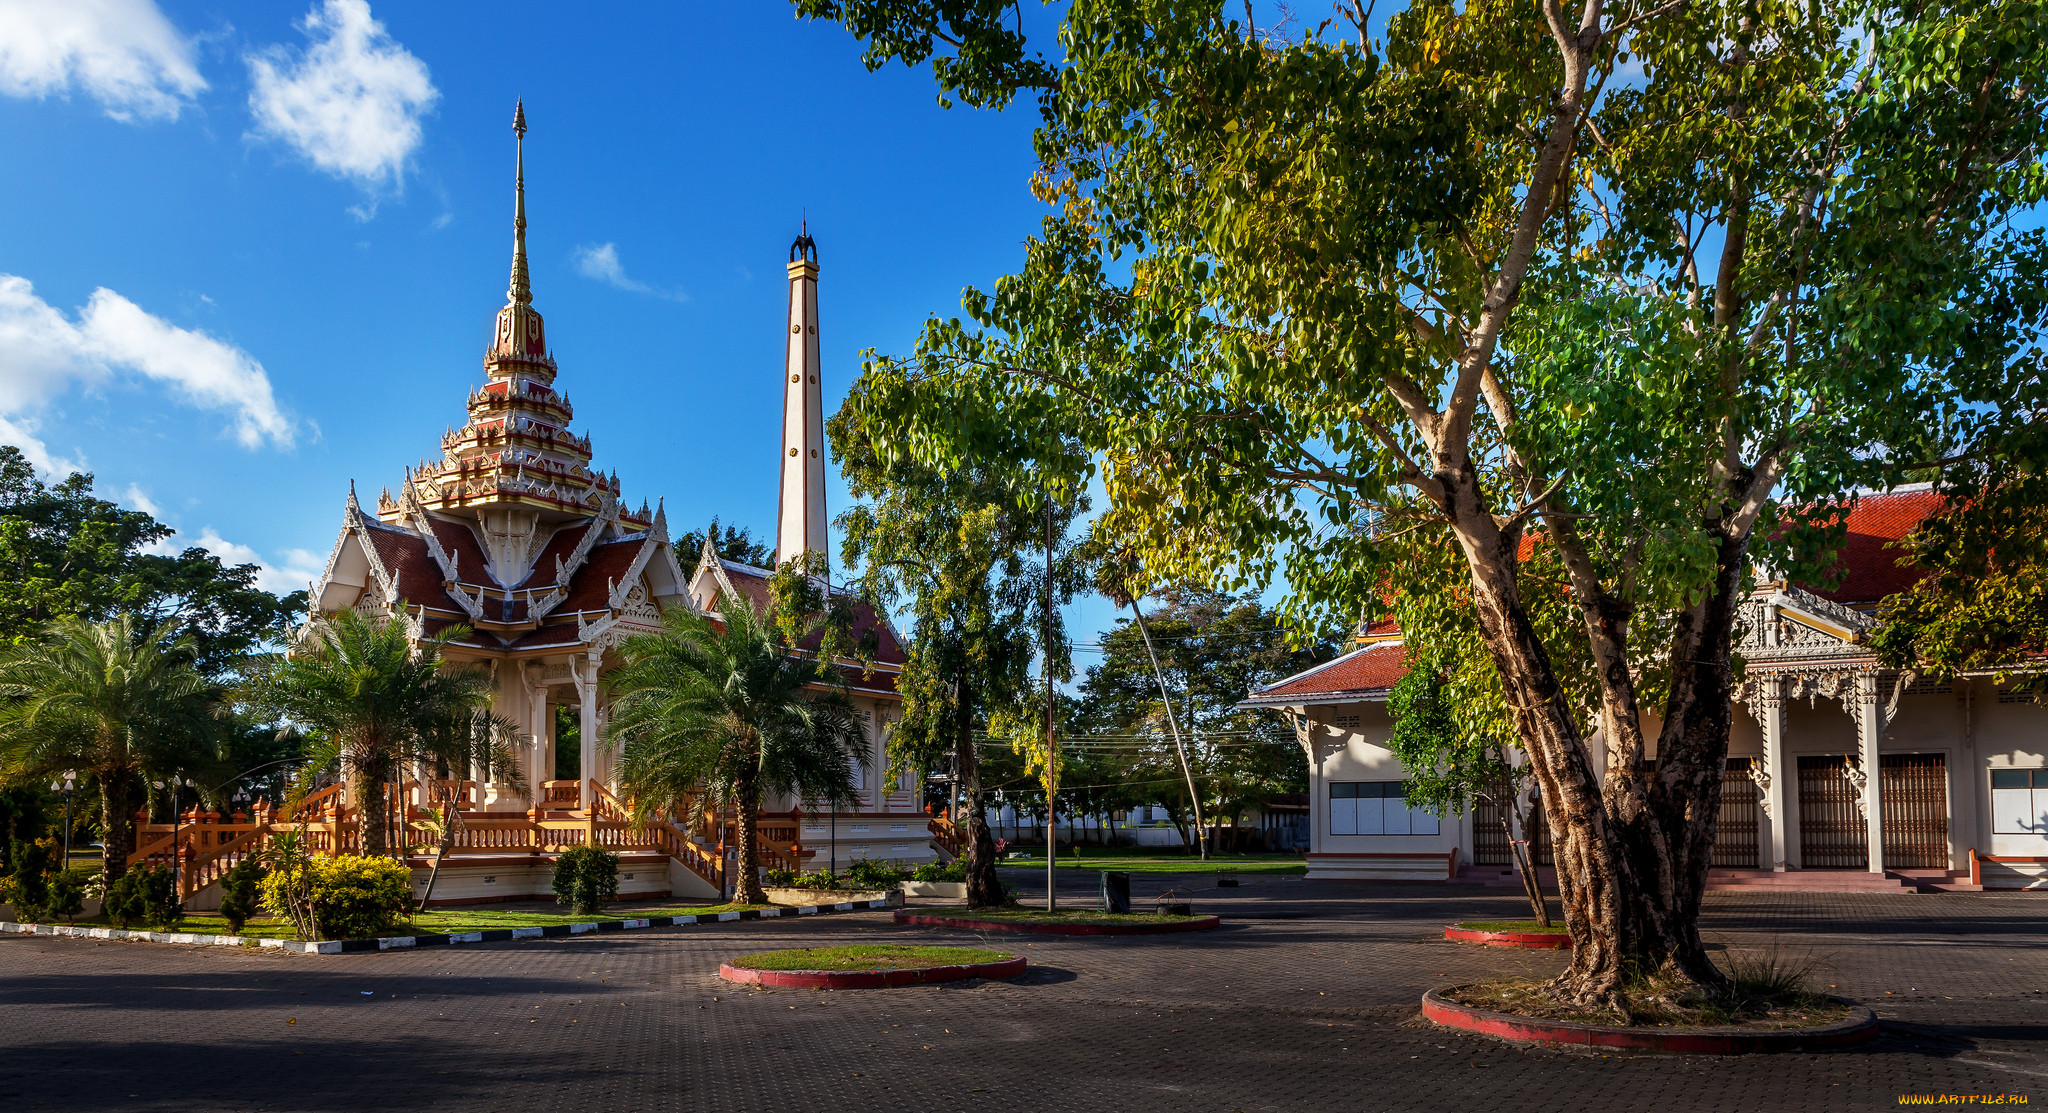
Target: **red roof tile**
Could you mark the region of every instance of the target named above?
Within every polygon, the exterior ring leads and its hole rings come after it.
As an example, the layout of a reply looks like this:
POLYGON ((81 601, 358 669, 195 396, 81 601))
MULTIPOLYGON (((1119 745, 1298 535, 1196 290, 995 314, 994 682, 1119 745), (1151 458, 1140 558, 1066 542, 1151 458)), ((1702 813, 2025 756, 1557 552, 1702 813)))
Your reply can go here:
POLYGON ((1327 702, 1339 697, 1359 697, 1383 693, 1409 672, 1404 649, 1400 644, 1381 644, 1361 649, 1273 684, 1254 693, 1247 702, 1266 704, 1327 702))
MULTIPOLYGON (((856 603, 854 610, 854 636, 857 642, 872 632, 877 642, 876 661, 898 666, 907 660, 907 655, 890 626, 866 603, 856 603)), ((764 611, 772 604, 768 574, 764 571, 726 560, 724 569, 734 588, 760 610, 764 611)), ((802 648, 814 648, 822 638, 822 632, 806 639, 802 648)))
POLYGON ((1848 518, 1847 536, 1836 567, 1842 574, 1840 585, 1832 590, 1808 589, 1823 597, 1840 604, 1871 604, 1914 585, 1925 574, 1913 566, 1903 546, 1889 547, 1942 507, 1943 496, 1929 489, 1859 496, 1848 518))
POLYGON ((556 574, 556 563, 558 559, 565 564, 594 522, 585 521, 572 524, 559 529, 552 535, 536 560, 532 571, 518 587, 536 589, 551 586, 556 574))
POLYGON ((379 561, 397 579, 400 596, 408 603, 451 612, 464 613, 444 589, 440 568, 428 551, 424 540, 407 531, 366 522, 364 532, 376 550, 379 561))
POLYGON ((487 564, 475 533, 467 524, 429 517, 439 544, 451 555, 456 566, 457 578, 462 583, 473 586, 492 586, 494 582, 486 570, 487 564))
POLYGON ((609 594, 631 566, 647 540, 644 534, 627 539, 608 542, 593 547, 583 566, 573 573, 567 598, 553 613, 561 614, 609 609, 609 594))

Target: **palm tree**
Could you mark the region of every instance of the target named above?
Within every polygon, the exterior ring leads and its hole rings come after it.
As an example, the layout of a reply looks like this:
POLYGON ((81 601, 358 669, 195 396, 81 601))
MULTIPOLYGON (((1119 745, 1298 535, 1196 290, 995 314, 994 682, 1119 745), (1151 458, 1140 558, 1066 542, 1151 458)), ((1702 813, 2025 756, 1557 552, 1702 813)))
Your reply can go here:
POLYGON ((68 617, 51 625, 48 639, 20 646, 0 661, 0 778, 38 779, 66 769, 90 773, 100 788, 104 843, 103 872, 109 882, 124 875, 134 844, 133 815, 148 782, 211 765, 216 710, 224 693, 197 670, 191 642, 174 637, 171 623, 138 634, 131 617, 124 614, 101 624, 68 617))
POLYGON ((512 748, 516 739, 506 723, 488 714, 495 682, 487 670, 449 666, 443 656, 444 645, 467 634, 466 628, 452 627, 433 637, 417 637, 404 621, 364 617, 351 609, 314 617, 289 653, 259 658, 251 667, 242 693, 253 705, 285 721, 303 726, 310 739, 302 779, 315 771, 335 769, 348 781, 355 806, 362 812, 362 851, 378 856, 393 851, 387 785, 407 767, 417 764, 463 768, 474 762, 488 766, 496 778, 524 792, 525 780, 512 748))
POLYGON ((615 699, 605 744, 622 749, 619 780, 632 799, 636 817, 642 820, 699 792, 736 809, 738 853, 737 898, 749 904, 766 902, 758 874, 757 812, 764 792, 778 791, 797 799, 852 801, 853 771, 865 747, 861 723, 832 666, 814 656, 795 651, 777 638, 774 624, 747 601, 727 593, 720 598, 720 623, 678 607, 665 613, 663 631, 630 638, 621 648, 624 664, 607 678, 615 699))

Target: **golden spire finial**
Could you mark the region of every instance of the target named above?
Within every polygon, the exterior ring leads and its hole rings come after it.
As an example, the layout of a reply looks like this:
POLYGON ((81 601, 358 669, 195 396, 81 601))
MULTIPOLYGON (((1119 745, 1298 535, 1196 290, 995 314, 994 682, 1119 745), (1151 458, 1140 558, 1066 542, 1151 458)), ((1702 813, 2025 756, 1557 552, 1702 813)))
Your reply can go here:
POLYGON ((527 305, 532 301, 525 241, 526 222, 524 204, 523 159, 523 137, 527 130, 522 99, 516 102, 513 129, 517 138, 515 204, 515 250, 508 299, 514 304, 527 305))

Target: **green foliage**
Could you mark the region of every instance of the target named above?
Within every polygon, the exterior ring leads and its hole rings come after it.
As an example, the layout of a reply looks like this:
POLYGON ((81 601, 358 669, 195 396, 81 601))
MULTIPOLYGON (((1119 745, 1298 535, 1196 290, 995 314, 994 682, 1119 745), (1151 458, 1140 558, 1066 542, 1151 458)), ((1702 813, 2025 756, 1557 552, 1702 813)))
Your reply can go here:
POLYGON ((1409 673, 1396 683, 1388 695, 1388 712, 1394 723, 1387 746, 1403 764, 1407 802, 1447 817, 1465 813, 1474 799, 1488 797, 1503 789, 1513 798, 1528 775, 1528 767, 1511 764, 1501 736, 1474 733, 1457 722, 1444 673, 1427 662, 1412 663, 1409 673))
POLYGON ((799 17, 839 21, 868 44, 862 60, 871 71, 895 61, 914 67, 929 62, 942 93, 977 107, 1006 106, 1021 89, 1050 89, 1058 73, 1043 57, 1029 50, 1022 29, 1022 5, 1012 0, 796 0, 799 17))
POLYGON ((46 907, 50 904, 52 875, 61 867, 57 860, 62 851, 53 841, 22 842, 17 840, 9 848, 10 871, 0 879, 0 901, 13 905, 20 918, 25 921, 40 921, 44 916, 46 907))
MULTIPOLYGON (((752 813, 766 791, 837 806, 854 800, 853 771, 866 749, 863 724, 845 690, 840 670, 817 656, 795 652, 777 636, 775 624, 745 599, 728 594, 720 596, 718 623, 682 607, 664 613, 662 632, 633 637, 621 647, 622 664, 605 678, 615 698, 604 743, 620 750, 618 777, 642 820, 664 810, 695 816, 691 801, 706 798, 752 813)), ((740 898, 753 904, 762 900, 755 874, 759 834, 749 825, 743 829, 740 850, 740 898)))
POLYGON ((799 876, 798 872, 792 869, 779 868, 763 871, 763 884, 768 887, 787 888, 796 886, 799 876))
POLYGON ((1076 784, 1107 783, 1115 787, 1076 802, 1084 814, 1103 816, 1138 804, 1161 803, 1177 815, 1191 813, 1187 785, 1169 728, 1158 679, 1163 674, 1206 820, 1216 823, 1271 802, 1276 796, 1307 791, 1307 763, 1289 725, 1269 712, 1237 706, 1247 693, 1334 654, 1328 639, 1317 638, 1296 646, 1276 615, 1255 598, 1211 591, 1196 584, 1167 588, 1145 616, 1152 654, 1136 622, 1122 618, 1102 637, 1102 660, 1088 669, 1068 731, 1081 753, 1090 754, 1090 769, 1072 778, 1076 784))
POLYGON ((746 527, 722 526, 715 516, 706 531, 688 530, 674 541, 674 550, 686 580, 695 574, 706 537, 710 537, 715 552, 723 559, 760 568, 773 568, 774 550, 769 542, 756 540, 746 527))
POLYGON ((911 871, 910 879, 919 882, 961 882, 966 880, 966 859, 957 858, 948 863, 928 862, 920 865, 911 871))
POLYGON ((1871 644, 1888 665, 1920 669, 1945 678, 1978 670, 1992 673, 2001 685, 2021 676, 2024 685, 2038 694, 2045 690, 2036 662, 2048 651, 2048 476, 2024 472, 1985 490, 1959 489, 1942 511, 1924 521, 1906 540, 1898 559, 1908 559, 1929 573, 1926 578, 1883 602, 1871 644))
POLYGON ((297 830, 274 833, 256 858, 265 872, 257 884, 261 903, 271 914, 292 924, 297 938, 302 941, 317 940, 320 929, 317 907, 314 902, 315 865, 303 834, 297 830))
POLYGON ((59 870, 51 876, 48 897, 41 911, 50 918, 63 917, 69 923, 84 910, 84 903, 98 885, 98 879, 95 871, 83 868, 67 868, 59 870))
POLYGON ((39 780, 70 770, 89 772, 99 788, 107 876, 118 876, 132 847, 133 817, 143 785, 166 777, 216 768, 217 741, 225 721, 217 713, 223 691, 195 667, 192 643, 175 637, 171 625, 142 629, 124 614, 99 625, 68 617, 52 623, 47 640, 20 643, 0 661, 0 777, 39 780))
POLYGON ((412 907, 411 869, 404 862, 386 857, 349 855, 277 862, 259 883, 264 908, 299 925, 302 939, 353 939, 373 937, 387 930, 412 907))
POLYGON ((850 863, 843 876, 849 887, 864 890, 881 890, 892 889, 911 876, 911 871, 897 866, 883 859, 858 859, 850 863))
POLYGON ((617 855, 599 847, 579 846, 562 853, 556 861, 552 878, 552 887, 557 903, 572 906, 578 915, 595 915, 618 898, 619 860, 617 855))
POLYGON ((246 922, 257 914, 261 907, 260 887, 266 872, 261 860, 252 856, 239 861, 221 877, 222 899, 217 913, 227 922, 231 934, 239 934, 246 922))
POLYGON ((476 765, 491 769, 493 778, 523 791, 525 782, 516 729, 488 711, 498 683, 486 669, 450 666, 442 656, 443 645, 468 635, 466 627, 452 627, 415 642, 406 623, 345 610, 313 618, 290 655, 276 654, 251 660, 239 695, 252 706, 279 720, 303 724, 311 737, 300 772, 302 787, 320 772, 337 772, 357 787, 365 803, 363 846, 372 855, 394 851, 384 788, 399 770, 422 764, 460 769, 476 765))
POLYGON ((107 884, 104 897, 104 913, 109 921, 118 927, 127 928, 139 925, 150 930, 165 930, 173 926, 184 914, 177 896, 176 877, 169 868, 159 866, 130 871, 107 884))
POLYGON ((0 569, 0 643, 20 643, 38 638, 47 624, 62 617, 103 623, 125 612, 143 630, 169 623, 174 638, 190 638, 199 670, 209 676, 225 676, 242 654, 262 644, 282 640, 292 617, 305 609, 304 592, 279 597, 254 586, 260 569, 254 564, 227 566, 204 548, 187 548, 175 556, 145 551, 172 535, 172 530, 141 511, 126 510, 92 495, 93 476, 75 473, 53 485, 43 483, 17 447, 0 444, 0 569))

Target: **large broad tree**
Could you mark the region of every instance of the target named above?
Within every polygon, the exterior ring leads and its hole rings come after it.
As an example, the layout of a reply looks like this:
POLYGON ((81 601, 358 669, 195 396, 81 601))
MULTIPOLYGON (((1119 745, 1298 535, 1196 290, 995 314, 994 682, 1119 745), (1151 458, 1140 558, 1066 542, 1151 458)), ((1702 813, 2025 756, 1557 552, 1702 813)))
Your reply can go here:
MULTIPOLYGON (((858 504, 841 516, 843 556, 855 575, 850 587, 883 614, 901 609, 913 630, 898 688, 904 700, 903 717, 891 729, 888 741, 892 763, 914 770, 944 769, 952 775, 966 805, 965 826, 969 908, 1001 905, 1005 899, 986 810, 996 788, 983 777, 983 755, 992 718, 1034 738, 1042 737, 1042 685, 1034 681, 1031 665, 1045 641, 1046 571, 1032 550, 1044 547, 1048 529, 1064 539, 1072 514, 1022 472, 964 466, 933 466, 874 442, 864 421, 864 408, 871 391, 893 389, 888 368, 876 368, 858 383, 828 426, 836 458, 858 504)), ((1069 558, 1055 562, 1053 590, 1061 602, 1073 595, 1078 566, 1069 558)), ((1063 663, 1068 655, 1056 628, 1054 654, 1063 663)))
POLYGON ((932 320, 900 378, 915 387, 873 401, 871 423, 888 441, 929 458, 987 458, 992 429, 1012 443, 1079 437, 1103 462, 1109 521, 1161 579, 1261 580, 1284 572, 1297 615, 1351 615, 1425 592, 1457 604, 1436 630, 1410 630, 1410 645, 1487 663, 1497 712, 1541 785, 1574 952, 1552 989, 1560 1000, 1625 1008, 1625 983, 1640 973, 1707 995, 1726 985, 1696 933, 1726 754, 1739 607, 1758 563, 1795 577, 1825 566, 1843 493, 1955 455, 1972 423, 2006 420, 2012 398, 2038 385, 2031 358, 2044 303, 2042 235, 2016 220, 2040 200, 2048 97, 2038 0, 1753 0, 1415 1, 1385 20, 1256 29, 1221 0, 1073 0, 1048 55, 1015 5, 994 0, 795 0, 801 14, 841 20, 866 43, 868 64, 929 61, 944 94, 995 107, 1027 94, 1041 109, 1034 188, 1054 209, 1016 274, 964 299, 967 320, 932 320))
POLYGON ((134 816, 151 782, 214 767, 222 690, 196 667, 193 644, 176 638, 170 624, 142 631, 125 615, 99 625, 68 617, 52 624, 45 637, 14 647, 0 663, 0 777, 38 781, 75 769, 98 785, 104 846, 103 873, 108 882, 123 876, 135 847, 134 816))
POLYGON ((188 639, 200 670, 213 677, 227 677, 245 652, 282 639, 305 606, 304 592, 278 596, 257 585, 257 565, 227 565, 205 548, 190 547, 174 553, 159 551, 173 531, 143 511, 126 509, 93 494, 93 476, 77 472, 53 483, 43 482, 16 446, 0 445, 0 640, 24 642, 40 637, 47 623, 66 616, 102 623, 121 613, 132 614, 137 631, 173 623, 174 636, 188 639))

